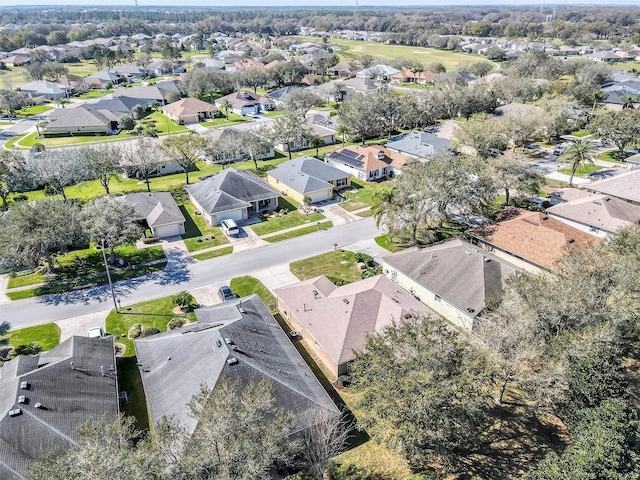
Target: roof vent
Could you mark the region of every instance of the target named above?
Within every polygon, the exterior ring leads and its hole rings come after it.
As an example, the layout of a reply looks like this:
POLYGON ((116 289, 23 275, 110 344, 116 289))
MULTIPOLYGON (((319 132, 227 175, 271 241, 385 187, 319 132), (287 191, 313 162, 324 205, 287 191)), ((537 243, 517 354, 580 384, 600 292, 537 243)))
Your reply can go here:
POLYGON ((228 365, 233 365, 238 363, 238 359, 236 357, 232 357, 226 360, 228 365))
POLYGON ((344 298, 346 299, 343 299, 343 301, 345 304, 349 304, 350 303, 348 299, 344 298))
POLYGON ((608 202, 612 199, 609 197, 605 197, 603 200, 607 202, 608 202))
POLYGON ((491 259, 487 257, 484 257, 483 259, 485 263, 491 262, 491 259))
POLYGON ((467 308, 467 312, 471 314, 475 313, 475 310, 472 308, 467 308))
POLYGON ((24 395, 20 395, 18 399, 18 403, 22 404, 26 404, 27 402, 26 396, 24 395))
POLYGON ((313 292, 314 298, 318 298, 319 292, 317 290, 313 290, 313 292))
POLYGON ((549 217, 547 215, 543 215, 541 218, 543 221, 548 220, 549 217))
POLYGON ((37 402, 34 406, 35 408, 40 409, 46 410, 46 408, 39 402, 37 402))
POLYGON ((220 340, 217 340, 216 343, 217 347, 221 347, 222 344, 220 340))
POLYGON ((246 313, 246 310, 243 308, 238 308, 239 313, 244 314, 246 313))
POLYGON ((12 417, 18 416, 22 414, 22 410, 19 408, 12 410, 9 411, 9 416, 12 417))
POLYGON ((392 300, 393 301, 397 303, 401 303, 400 302, 397 298, 393 297, 391 298, 392 300))
POLYGON ((570 238, 566 241, 570 244, 574 243, 575 241, 575 239, 574 238, 570 238))
POLYGON ((30 384, 28 382, 24 381, 20 383, 20 388, 25 390, 29 390, 30 388, 30 384))
POLYGON ((407 320, 412 318, 412 314, 410 313, 406 313, 402 316, 406 319, 407 319, 407 320))
POLYGON ((231 344, 229 345, 233 344, 232 340, 231 339, 227 337, 227 338, 224 339, 226 344, 231 344))

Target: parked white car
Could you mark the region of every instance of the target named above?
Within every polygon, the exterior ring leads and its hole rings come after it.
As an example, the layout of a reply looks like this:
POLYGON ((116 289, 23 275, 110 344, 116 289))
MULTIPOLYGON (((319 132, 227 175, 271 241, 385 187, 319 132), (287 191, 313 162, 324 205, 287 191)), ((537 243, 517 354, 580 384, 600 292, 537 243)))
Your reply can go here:
POLYGON ((91 338, 103 338, 107 335, 106 334, 103 328, 103 327, 100 326, 98 327, 89 328, 87 336, 91 338))
POLYGON ((239 235, 240 231, 239 227, 233 219, 223 219, 220 223, 221 228, 226 235, 231 236, 235 236, 239 235))

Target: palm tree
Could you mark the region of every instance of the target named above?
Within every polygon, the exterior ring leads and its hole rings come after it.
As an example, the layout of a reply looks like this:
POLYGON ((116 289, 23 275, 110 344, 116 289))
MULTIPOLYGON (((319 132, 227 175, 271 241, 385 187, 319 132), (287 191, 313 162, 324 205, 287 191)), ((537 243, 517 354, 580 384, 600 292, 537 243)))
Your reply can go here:
POLYGON ((607 95, 603 92, 599 90, 595 90, 592 95, 592 97, 594 101, 592 110, 592 114, 594 113, 597 105, 599 103, 607 98, 607 95))
POLYGON ((370 209, 372 213, 376 223, 376 227, 379 227, 382 222, 384 218, 387 214, 393 202, 393 188, 388 190, 375 191, 372 196, 373 204, 370 209))
POLYGON ((345 138, 346 136, 349 132, 349 128, 344 124, 339 124, 336 130, 336 134, 340 136, 342 141, 342 147, 345 148, 345 138))
POLYGON ((233 106, 232 105, 229 101, 230 100, 226 100, 222 103, 221 108, 225 110, 225 114, 227 122, 229 120, 229 116, 230 110, 233 106))
POLYGON ((593 165, 595 162, 595 147, 589 142, 581 139, 576 141, 569 147, 565 151, 558 159, 558 162, 568 162, 571 166, 571 173, 569 181, 570 186, 573 186, 573 178, 576 171, 580 168, 586 165, 593 165))
POLYGON ((310 139, 308 143, 310 148, 315 148, 316 150, 316 158, 319 158, 319 148, 324 147, 326 144, 325 140, 321 137, 317 135, 313 135, 310 139))
POLYGON ((195 304, 195 298, 187 291, 181 291, 176 294, 172 296, 171 301, 183 311, 187 311, 191 306, 195 304))
POLYGON ((638 97, 631 95, 625 95, 620 98, 625 102, 623 106, 623 109, 634 108, 634 104, 638 102, 638 97))

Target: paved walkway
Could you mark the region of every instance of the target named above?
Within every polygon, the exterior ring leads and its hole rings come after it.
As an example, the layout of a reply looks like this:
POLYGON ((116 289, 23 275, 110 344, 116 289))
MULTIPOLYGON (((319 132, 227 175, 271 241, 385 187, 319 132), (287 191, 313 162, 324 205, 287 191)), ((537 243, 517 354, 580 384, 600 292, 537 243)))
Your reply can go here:
POLYGON ((272 292, 281 287, 299 282, 299 279, 290 272, 289 264, 281 264, 253 272, 250 275, 258 279, 272 292))
POLYGON ((330 204, 320 208, 319 212, 323 214, 326 218, 332 222, 334 226, 341 225, 355 221, 361 218, 344 209, 337 204, 330 204))
POLYGON ((0 275, 0 304, 11 301, 5 294, 7 287, 9 279, 9 275, 5 274, 1 274, 3 275, 0 275))
POLYGON ((235 237, 227 237, 233 247, 233 252, 235 253, 263 246, 270 244, 269 243, 256 234, 251 227, 247 226, 241 227, 239 236, 235 237))
MULTIPOLYGON (((545 175, 545 178, 562 181, 568 183, 569 183, 570 176, 559 172, 553 172, 545 175)), ((573 185, 586 185, 592 183, 589 179, 577 176, 574 176, 573 181, 573 185)))

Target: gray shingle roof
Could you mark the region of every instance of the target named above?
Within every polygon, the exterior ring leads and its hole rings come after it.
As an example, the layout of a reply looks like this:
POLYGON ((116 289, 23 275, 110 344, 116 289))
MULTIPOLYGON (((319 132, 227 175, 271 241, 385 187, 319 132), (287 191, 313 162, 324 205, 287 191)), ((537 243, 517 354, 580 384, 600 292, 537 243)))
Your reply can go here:
POLYGON ((407 314, 433 315, 429 309, 386 277, 382 276, 373 277, 346 285, 337 287, 325 277, 321 276, 278 289, 275 293, 288 309, 338 365, 354 360, 354 351, 364 348, 366 336, 374 334, 393 322, 403 322, 407 314))
POLYGON ((52 350, 33 356, 20 356, 6 363, 0 370, 0 451, 0 479, 23 478, 30 462, 56 449, 65 449, 74 445, 78 426, 93 416, 112 418, 118 413, 118 392, 116 378, 109 371, 115 364, 112 336, 102 339, 75 336, 70 338, 52 350), (10 417, 9 412, 18 408, 22 411, 20 415, 10 417), (21 394, 26 397, 27 403, 17 403, 21 394), (21 381, 29 384, 28 389, 20 389, 21 381), (102 376, 100 367, 104 367, 106 376, 102 376), (45 408, 35 408, 38 402, 45 408))
POLYGON ((550 215, 577 222, 609 232, 614 232, 619 229, 632 224, 636 224, 640 222, 640 206, 629 203, 614 197, 601 194, 593 194, 583 198, 577 199, 555 205, 546 210, 550 215))
POLYGON ((231 168, 218 173, 200 182, 186 187, 189 193, 208 214, 212 214, 250 206, 252 202, 280 197, 282 195, 251 172, 231 168))
POLYGON ((315 158, 307 156, 303 156, 280 164, 274 169, 269 171, 268 175, 298 192, 302 194, 334 187, 329 182, 351 177, 351 175, 343 171, 315 158))
POLYGON ((108 110, 114 112, 118 112, 123 114, 130 113, 135 106, 140 104, 140 99, 126 96, 120 96, 120 97, 109 99, 101 99, 94 103, 86 104, 85 108, 93 110, 108 110))
POLYGON ((416 282, 472 317, 479 314, 485 307, 487 302, 497 297, 500 293, 506 278, 518 270, 517 267, 473 245, 458 239, 454 239, 443 243, 421 249, 411 249, 385 256, 383 262, 408 276, 416 282))
POLYGON ((449 149, 451 144, 449 140, 441 138, 426 132, 419 132, 415 131, 393 139, 387 143, 387 148, 408 155, 421 158, 426 158, 433 154, 449 149))
POLYGON ((337 413, 336 407, 285 334, 259 298, 254 295, 217 305, 196 310, 197 323, 168 332, 136 340, 135 345, 152 424, 156 424, 162 417, 172 415, 192 433, 198 422, 188 414, 186 405, 204 384, 213 389, 222 376, 242 385, 250 380, 267 380, 273 385, 276 404, 293 415, 294 432, 309 427, 309 411, 319 407, 337 413), (230 365, 227 361, 233 357, 238 362, 230 365))
POLYGON ((586 186, 587 189, 601 193, 614 196, 629 201, 640 203, 640 170, 633 170, 613 177, 594 182, 586 186))
POLYGON ((91 127, 108 128, 112 119, 107 116, 110 112, 103 112, 98 110, 88 109, 81 106, 71 109, 57 109, 51 114, 50 119, 49 126, 61 128, 70 127, 91 127))
POLYGON ((136 219, 141 220, 145 218, 150 227, 180 223, 185 223, 185 218, 170 192, 151 192, 149 193, 133 193, 121 196, 121 199, 134 206, 135 210, 136 219))

